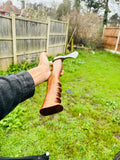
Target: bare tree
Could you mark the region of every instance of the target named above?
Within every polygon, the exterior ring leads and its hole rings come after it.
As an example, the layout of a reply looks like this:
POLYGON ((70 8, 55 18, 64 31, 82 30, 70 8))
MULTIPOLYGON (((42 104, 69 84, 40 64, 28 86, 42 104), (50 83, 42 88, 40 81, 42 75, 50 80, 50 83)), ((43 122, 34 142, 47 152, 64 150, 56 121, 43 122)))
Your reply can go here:
POLYGON ((71 8, 71 0, 63 0, 63 4, 62 2, 58 7, 57 12, 57 18, 59 19, 63 18, 61 17, 64 16, 68 14, 70 14, 71 8))

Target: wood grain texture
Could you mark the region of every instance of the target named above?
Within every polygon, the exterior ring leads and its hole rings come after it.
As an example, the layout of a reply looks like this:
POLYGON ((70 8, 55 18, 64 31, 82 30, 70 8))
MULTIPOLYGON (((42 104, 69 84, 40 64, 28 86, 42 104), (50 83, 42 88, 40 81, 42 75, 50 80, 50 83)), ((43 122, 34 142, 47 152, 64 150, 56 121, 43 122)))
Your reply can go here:
POLYGON ((61 90, 62 92, 60 80, 59 77, 60 79, 60 74, 62 70, 62 61, 63 60, 60 59, 56 60, 53 64, 53 70, 48 80, 47 89, 46 96, 43 104, 40 110, 40 113, 44 116, 45 116, 57 113, 62 111, 63 110, 63 106, 61 104, 61 98, 60 100, 61 94, 61 90))
POLYGON ((120 42, 119 38, 120 40, 119 35, 120 37, 119 31, 120 33, 120 28, 118 27, 105 27, 104 32, 104 46, 105 48, 110 49, 116 51, 120 51, 120 47, 119 46, 120 42))
POLYGON ((17 63, 21 63, 25 61, 26 59, 29 63, 34 57, 35 52, 38 57, 39 57, 38 53, 42 53, 39 51, 48 52, 49 54, 50 55, 54 55, 54 56, 59 53, 64 53, 64 49, 66 45, 66 29, 68 25, 68 23, 67 22, 57 21, 49 19, 49 22, 43 22, 34 20, 15 17, 14 18, 14 26, 12 17, 2 16, 0 14, 0 69, 5 70, 6 70, 11 63, 13 63, 13 61, 17 63), (30 56, 26 56, 26 55, 28 55, 30 56), (33 57, 32 55, 33 52, 33 57), (27 59, 25 58, 28 57, 27 59))

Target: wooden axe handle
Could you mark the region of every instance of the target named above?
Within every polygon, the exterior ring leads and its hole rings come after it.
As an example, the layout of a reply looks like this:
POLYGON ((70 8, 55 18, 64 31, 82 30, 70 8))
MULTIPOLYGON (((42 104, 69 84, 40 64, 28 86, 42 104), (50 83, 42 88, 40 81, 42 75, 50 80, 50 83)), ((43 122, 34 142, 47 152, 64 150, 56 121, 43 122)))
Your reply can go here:
POLYGON ((61 98, 60 100, 61 94, 61 90, 62 92, 61 85, 60 80, 59 80, 62 69, 62 60, 60 59, 56 60, 55 60, 53 64, 53 71, 52 71, 50 76, 48 80, 47 86, 47 90, 45 99, 43 104, 40 110, 40 113, 44 116, 50 115, 56 113, 57 113, 63 110, 63 106, 59 103, 61 103, 61 98))

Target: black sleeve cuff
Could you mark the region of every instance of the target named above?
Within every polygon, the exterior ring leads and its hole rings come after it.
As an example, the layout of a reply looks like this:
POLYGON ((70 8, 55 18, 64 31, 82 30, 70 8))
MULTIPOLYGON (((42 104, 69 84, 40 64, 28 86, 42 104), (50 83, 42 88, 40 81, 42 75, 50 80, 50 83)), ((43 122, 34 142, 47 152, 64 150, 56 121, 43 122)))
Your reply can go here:
POLYGON ((0 77, 0 119, 1 119, 7 115, 10 112, 20 103, 29 98, 33 96, 35 91, 35 85, 32 76, 26 71, 12 75, 8 76, 0 77))
POLYGON ((16 78, 19 82, 20 80, 21 88, 21 102, 33 96, 35 91, 35 86, 32 76, 28 73, 30 72, 25 71, 23 72, 22 72, 16 74, 16 78))

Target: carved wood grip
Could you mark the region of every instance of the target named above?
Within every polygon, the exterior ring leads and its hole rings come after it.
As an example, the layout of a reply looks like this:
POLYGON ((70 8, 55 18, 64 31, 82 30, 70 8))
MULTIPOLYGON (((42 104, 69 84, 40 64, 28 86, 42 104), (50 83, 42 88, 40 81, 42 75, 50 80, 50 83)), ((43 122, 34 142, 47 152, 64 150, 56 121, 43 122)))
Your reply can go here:
POLYGON ((63 106, 59 103, 61 103, 61 98, 60 100, 61 94, 61 90, 62 92, 61 86, 60 79, 59 81, 60 74, 62 70, 62 61, 63 60, 59 59, 55 61, 54 60, 53 66, 53 70, 48 80, 47 87, 47 91, 45 99, 43 104, 40 110, 40 113, 45 116, 60 112, 61 111, 63 110, 63 106))

